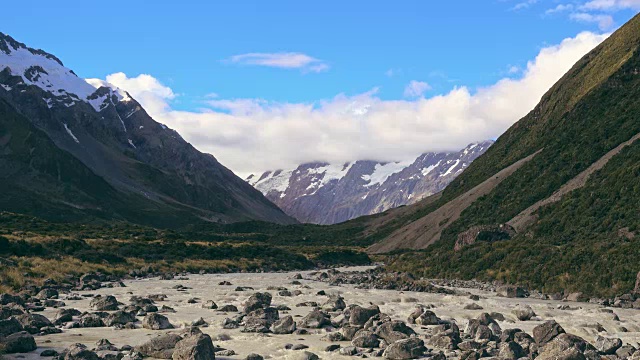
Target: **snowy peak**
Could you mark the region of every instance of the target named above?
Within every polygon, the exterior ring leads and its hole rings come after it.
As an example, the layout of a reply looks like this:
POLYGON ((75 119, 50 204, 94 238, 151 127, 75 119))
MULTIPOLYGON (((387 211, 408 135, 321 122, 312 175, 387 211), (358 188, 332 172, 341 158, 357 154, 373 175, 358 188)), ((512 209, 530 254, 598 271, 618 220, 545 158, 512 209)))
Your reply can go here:
POLYGON ((341 222, 355 217, 384 211, 390 208, 413 203, 442 190, 457 176, 465 170, 473 160, 485 152, 493 144, 492 140, 471 144, 457 152, 425 153, 412 160, 393 162, 381 162, 362 160, 343 164, 311 163, 300 165, 296 169, 268 171, 259 176, 251 175, 245 180, 264 194, 288 214, 303 222, 326 224, 341 222))
POLYGON ((85 80, 79 77, 71 70, 65 67, 58 58, 41 50, 30 48, 7 35, 0 33, 0 73, 6 73, 11 76, 2 76, 6 80, 0 84, 4 90, 9 91, 15 90, 24 91, 26 87, 33 86, 37 87, 44 91, 46 95, 42 98, 50 108, 56 105, 68 107, 74 106, 79 101, 88 102, 98 113, 110 105, 114 105, 119 101, 130 101, 131 97, 126 92, 107 83, 96 79, 85 80))

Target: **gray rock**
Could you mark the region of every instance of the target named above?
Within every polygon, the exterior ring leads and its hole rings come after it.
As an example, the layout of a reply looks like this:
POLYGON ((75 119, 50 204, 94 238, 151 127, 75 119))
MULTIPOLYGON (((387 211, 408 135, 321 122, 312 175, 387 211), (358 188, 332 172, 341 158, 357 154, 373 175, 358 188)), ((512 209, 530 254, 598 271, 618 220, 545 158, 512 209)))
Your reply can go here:
POLYGON ((568 360, 584 360, 585 358, 584 353, 588 350, 596 350, 583 339, 577 336, 564 333, 557 336, 541 348, 538 355, 537 360, 555 360, 559 359, 568 360))
POLYGON ((300 321, 300 326, 306 328, 322 328, 323 326, 330 325, 331 323, 328 315, 318 310, 313 310, 300 321))
POLYGON ((351 342, 352 345, 359 348, 374 348, 379 346, 380 342, 379 338, 372 332, 366 330, 362 330, 356 333, 351 342))
POLYGON ((426 348, 423 341, 418 338, 414 337, 413 338, 405 339, 397 341, 389 345, 386 349, 384 353, 384 357, 388 359, 396 360, 400 360, 415 359, 423 356, 426 350, 426 348))
POLYGON ((35 297, 36 298, 40 300, 55 299, 57 299, 59 295, 58 291, 54 289, 48 288, 40 291, 35 297))
POLYGON ((526 297, 527 293, 523 288, 511 285, 506 285, 499 287, 496 291, 498 296, 502 297, 513 298, 522 298, 526 297))
POLYGON ((182 340, 182 337, 174 334, 165 334, 158 337, 154 338, 140 346, 136 347, 135 350, 139 352, 145 356, 150 357, 161 359, 170 359, 172 356, 175 347, 178 342, 182 340))
POLYGON ((277 321, 272 325, 271 329, 274 334, 289 334, 293 333, 296 329, 296 323, 291 315, 289 315, 282 318, 277 321))
POLYGON ((521 321, 527 321, 529 320, 536 315, 532 308, 530 306, 526 305, 527 306, 519 306, 517 307, 512 311, 515 316, 521 321))
POLYGON ((0 337, 2 336, 6 336, 23 331, 24 330, 21 324, 16 318, 12 317, 8 319, 4 320, 0 320, 0 337))
POLYGON ((615 354, 616 350, 618 350, 622 345, 622 341, 617 338, 609 338, 598 335, 596 336, 595 347, 599 352, 605 355, 610 355, 615 354))
POLYGON ((90 350, 84 345, 79 343, 73 345, 68 348, 65 355, 64 360, 101 360, 96 353, 90 350))
POLYGON ((212 360, 216 358, 212 341, 209 335, 200 333, 188 336, 183 339, 176 344, 172 357, 173 360, 212 360))
POLYGON ((86 328, 100 327, 104 327, 104 323, 100 316, 96 314, 84 314, 80 319, 80 326, 86 328))
POLYGON ((44 316, 39 314, 24 314, 15 317, 20 323, 25 330, 32 334, 36 334, 39 333, 41 328, 54 326, 53 325, 50 320, 44 316))
POLYGON ((104 322, 106 326, 124 325, 128 323, 135 322, 136 320, 135 316, 130 313, 120 310, 110 314, 105 318, 104 322))
POLYGON ((36 350, 37 346, 35 341, 32 335, 28 333, 23 331, 23 332, 14 333, 3 338, 0 338, 0 348, 2 348, 4 352, 8 354, 19 353, 25 353, 36 350))
POLYGON ((175 327, 169 322, 168 318, 162 315, 156 313, 152 313, 146 315, 142 322, 143 328, 154 330, 158 330, 171 329, 175 327))
POLYGON ((266 293, 256 293, 251 296, 245 303, 244 308, 244 313, 250 313, 250 312, 261 308, 265 308, 271 306, 272 296, 270 293, 264 292, 266 293))
POLYGON ((206 309, 210 309, 214 310, 219 308, 218 307, 216 303, 212 300, 208 300, 202 304, 202 308, 206 309))
POLYGON ((264 359, 261 355, 253 353, 251 353, 244 359, 247 360, 264 360, 264 359))
POLYGON ((339 354, 347 356, 352 356, 357 354, 358 352, 357 348, 354 346, 350 346, 348 347, 344 347, 339 349, 339 354))
POLYGON ((357 305, 351 308, 350 313, 349 322, 351 325, 362 326, 367 323, 370 318, 380 313, 378 306, 373 306, 369 308, 364 308, 357 305))
POLYGON ((509 342, 505 342, 500 344, 499 353, 499 358, 506 360, 515 360, 527 355, 520 345, 515 342, 511 341, 509 342))
POLYGON ((532 333, 535 341, 539 346, 543 346, 552 340, 559 335, 565 333, 564 329, 556 322, 553 320, 551 320, 539 325, 534 328, 532 333))
POLYGON ((392 343, 402 339, 405 339, 415 334, 415 331, 411 328, 407 326, 404 322, 395 320, 397 321, 390 321, 382 324, 376 329, 375 334, 379 337, 383 339, 388 343, 392 343))
POLYGON ((118 310, 118 304, 117 299, 113 296, 97 296, 91 300, 90 305, 91 309, 98 311, 111 311, 118 310))

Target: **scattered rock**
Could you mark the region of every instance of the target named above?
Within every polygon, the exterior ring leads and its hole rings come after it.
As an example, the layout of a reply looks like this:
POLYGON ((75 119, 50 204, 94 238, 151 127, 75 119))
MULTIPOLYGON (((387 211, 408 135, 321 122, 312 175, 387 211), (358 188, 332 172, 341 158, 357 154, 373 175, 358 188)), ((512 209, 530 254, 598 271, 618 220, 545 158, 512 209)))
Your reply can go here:
POLYGON ((387 359, 398 360, 415 359, 423 356, 426 349, 422 340, 418 338, 414 337, 413 338, 405 339, 397 341, 389 345, 384 352, 384 355, 387 359))
POLYGON ((118 305, 117 299, 113 296, 97 296, 91 300, 90 305, 91 309, 98 311, 111 311, 118 310, 118 305))
POLYGON ((24 353, 36 350, 37 346, 33 336, 27 332, 23 331, 23 332, 14 333, 3 338, 0 338, 0 347, 5 353, 9 354, 20 353, 24 353))
POLYGON ((168 318, 162 315, 156 313, 152 313, 146 315, 142 322, 143 328, 154 330, 158 330, 171 329, 175 327, 169 322, 168 318))
POLYGON ((526 305, 527 306, 519 306, 517 307, 512 311, 515 316, 521 321, 527 321, 536 316, 535 312, 533 310, 530 306, 526 305))
POLYGON ((173 352, 173 350, 178 342, 182 340, 182 337, 174 334, 165 334, 158 337, 154 338, 140 346, 134 349, 139 352, 145 356, 150 357, 161 359, 171 359, 173 352))
POLYGON ((505 285, 500 287, 496 290, 498 296, 510 298, 523 298, 527 296, 527 292, 522 288, 517 286, 509 285, 505 285))
POLYGON ((293 333, 296 329, 296 323, 291 315, 289 315, 280 319, 273 324, 271 329, 274 334, 289 334, 293 333))
POLYGON ((605 355, 610 355, 615 354, 616 350, 618 350, 622 345, 622 341, 617 338, 609 338, 597 335, 599 336, 596 336, 595 347, 599 352, 605 355))
POLYGON ((539 346, 543 346, 550 342, 556 337, 561 334, 565 333, 564 329, 556 322, 553 319, 537 326, 533 330, 533 337, 535 341, 539 346))
POLYGON ((172 357, 173 360, 211 360, 215 359, 214 347, 210 336, 205 334, 200 333, 187 336, 176 344, 172 357))

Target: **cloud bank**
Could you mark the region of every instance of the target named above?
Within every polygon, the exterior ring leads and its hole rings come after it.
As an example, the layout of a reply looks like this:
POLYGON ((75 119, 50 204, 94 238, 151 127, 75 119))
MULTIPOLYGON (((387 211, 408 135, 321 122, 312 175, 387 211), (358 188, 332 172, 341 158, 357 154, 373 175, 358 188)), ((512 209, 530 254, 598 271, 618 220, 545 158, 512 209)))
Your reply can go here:
POLYGON ((386 161, 405 160, 427 151, 459 150, 471 142, 497 137, 534 107, 545 92, 581 57, 605 39, 607 35, 583 32, 556 45, 542 48, 536 58, 530 61, 517 78, 505 78, 490 86, 477 89, 457 87, 447 93, 413 100, 381 100, 376 89, 353 96, 338 94, 333 98, 310 103, 276 103, 258 99, 228 99, 210 98, 202 101, 205 109, 198 111, 179 111, 171 108, 171 101, 175 96, 174 92, 149 75, 129 77, 122 73, 110 75, 106 80, 126 90, 144 106, 152 117, 176 130, 199 150, 213 154, 225 165, 241 175, 269 170, 293 167, 305 162, 322 161, 337 163, 363 159, 386 161))
POLYGON ((246 65, 251 65, 271 67, 287 69, 300 69, 309 72, 321 72, 329 70, 329 65, 323 61, 302 53, 288 52, 290 53, 251 53, 236 55, 226 60, 231 63, 246 65))

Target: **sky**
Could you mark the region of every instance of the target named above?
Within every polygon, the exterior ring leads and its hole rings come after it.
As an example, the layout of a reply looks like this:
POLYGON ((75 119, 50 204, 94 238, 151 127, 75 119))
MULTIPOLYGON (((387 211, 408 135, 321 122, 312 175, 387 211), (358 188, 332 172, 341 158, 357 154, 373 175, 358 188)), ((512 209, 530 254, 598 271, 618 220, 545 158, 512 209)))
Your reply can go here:
POLYGON ((200 150, 211 154, 241 176, 316 161, 339 163, 357 160, 399 161, 409 159, 424 152, 457 150, 476 140, 494 139, 533 108, 547 89, 579 59, 640 10, 640 0, 473 0, 319 1, 154 1, 114 0, 89 7, 86 1, 39 1, 3 3, 4 13, 26 15, 4 17, 0 30, 29 45, 55 54, 80 77, 104 79, 132 94, 156 120, 169 125, 200 150))

